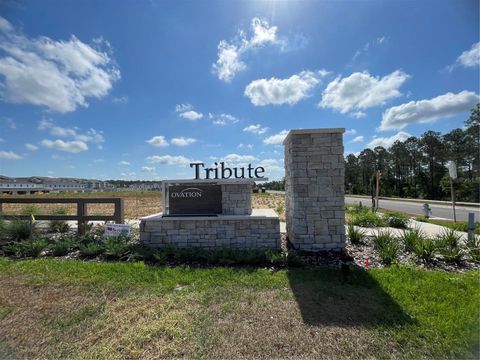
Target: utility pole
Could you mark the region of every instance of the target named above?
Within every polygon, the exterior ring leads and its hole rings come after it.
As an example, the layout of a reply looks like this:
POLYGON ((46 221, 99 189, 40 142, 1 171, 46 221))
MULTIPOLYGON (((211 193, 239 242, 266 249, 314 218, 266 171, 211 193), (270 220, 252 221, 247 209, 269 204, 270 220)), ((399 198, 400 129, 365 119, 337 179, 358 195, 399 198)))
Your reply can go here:
POLYGON ((377 212, 379 207, 379 203, 380 185, 380 178, 381 174, 379 170, 377 170, 376 173, 376 210, 377 212))
POLYGON ((447 167, 449 171, 449 175, 451 192, 452 207, 453 209, 454 222, 456 223, 456 219, 455 200, 455 193, 453 185, 453 179, 454 181, 457 177, 457 173, 456 166, 454 161, 450 161, 447 163, 447 167))

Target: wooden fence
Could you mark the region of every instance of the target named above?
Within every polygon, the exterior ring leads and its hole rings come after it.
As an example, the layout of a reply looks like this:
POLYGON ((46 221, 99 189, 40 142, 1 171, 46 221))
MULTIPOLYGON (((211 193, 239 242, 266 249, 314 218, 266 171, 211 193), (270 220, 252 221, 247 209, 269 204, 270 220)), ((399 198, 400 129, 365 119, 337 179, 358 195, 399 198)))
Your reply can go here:
MULTIPOLYGON (((20 198, 8 198, 0 198, 0 214, 3 210, 3 204, 22 204, 45 203, 51 204, 62 203, 60 204, 72 203, 77 204, 77 215, 48 215, 34 214, 35 220, 52 220, 77 221, 78 225, 78 234, 85 234, 85 223, 89 221, 115 221, 115 223, 124 223, 124 204, 122 198, 28 198, 24 197, 20 198), (87 204, 100 204, 114 204, 114 215, 87 215, 87 204)), ((2 214, 2 219, 9 220, 16 220, 14 219, 26 220, 30 219, 32 215, 18 215, 2 214)))

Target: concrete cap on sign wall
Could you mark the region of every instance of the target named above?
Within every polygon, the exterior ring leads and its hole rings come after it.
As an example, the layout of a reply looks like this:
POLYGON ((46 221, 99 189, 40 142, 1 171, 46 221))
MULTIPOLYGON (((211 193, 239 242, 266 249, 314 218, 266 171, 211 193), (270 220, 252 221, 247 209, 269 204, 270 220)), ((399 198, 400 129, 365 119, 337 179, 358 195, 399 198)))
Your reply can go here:
POLYGON ((342 133, 342 135, 345 131, 345 128, 318 128, 314 129, 294 129, 290 130, 283 142, 284 146, 286 144, 290 136, 295 135, 315 134, 324 133, 342 133))

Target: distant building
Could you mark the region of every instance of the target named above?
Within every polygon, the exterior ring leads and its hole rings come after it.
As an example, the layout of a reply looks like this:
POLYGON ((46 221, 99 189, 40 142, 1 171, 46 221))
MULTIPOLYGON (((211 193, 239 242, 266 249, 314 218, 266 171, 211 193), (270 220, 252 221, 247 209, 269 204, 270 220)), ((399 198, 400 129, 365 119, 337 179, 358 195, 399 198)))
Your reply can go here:
POLYGON ((0 193, 7 194, 32 194, 41 192, 46 193, 77 192, 110 190, 114 189, 114 186, 104 181, 94 180, 73 179, 51 178, 41 178, 37 177, 27 178, 12 178, 1 176, 0 179, 0 193))

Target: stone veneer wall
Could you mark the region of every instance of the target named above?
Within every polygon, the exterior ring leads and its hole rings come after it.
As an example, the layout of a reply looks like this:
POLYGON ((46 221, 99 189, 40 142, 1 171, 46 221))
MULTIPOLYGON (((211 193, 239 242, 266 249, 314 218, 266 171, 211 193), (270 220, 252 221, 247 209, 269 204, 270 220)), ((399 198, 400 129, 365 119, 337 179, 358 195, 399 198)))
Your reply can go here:
POLYGON ((224 216, 220 218, 215 217, 209 218, 204 217, 194 218, 164 218, 160 216, 143 218, 140 225, 140 241, 152 247, 160 247, 171 246, 184 248, 189 247, 196 247, 210 249, 226 247, 240 249, 277 249, 280 245, 280 237, 279 220, 273 210, 270 216, 257 217, 253 216, 224 216))
POLYGON ((222 194, 222 215, 250 215, 252 211, 252 184, 243 184, 227 183, 225 184, 221 184, 222 194))
POLYGON ((286 213, 287 233, 289 240, 296 249, 311 251, 326 250, 339 250, 345 247, 344 178, 343 137, 344 129, 310 129, 306 130, 291 130, 284 141, 285 149, 286 213))

